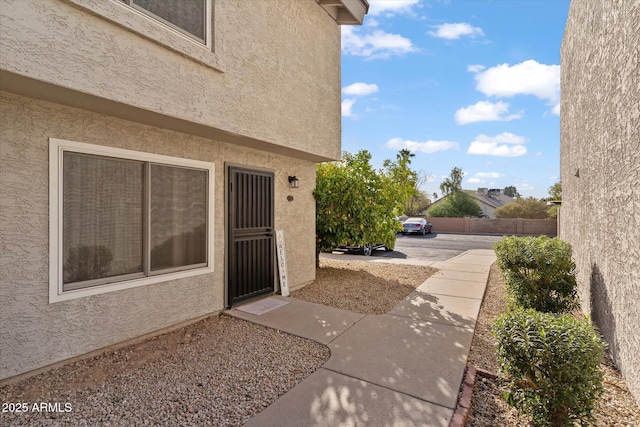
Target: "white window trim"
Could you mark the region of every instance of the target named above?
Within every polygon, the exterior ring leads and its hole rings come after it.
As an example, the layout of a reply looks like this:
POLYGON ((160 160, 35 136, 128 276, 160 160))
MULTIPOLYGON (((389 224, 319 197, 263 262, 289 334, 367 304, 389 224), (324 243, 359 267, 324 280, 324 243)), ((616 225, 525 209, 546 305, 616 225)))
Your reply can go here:
POLYGON ((167 26, 172 29, 176 30, 182 34, 194 39, 197 43, 202 43, 208 47, 211 47, 211 34, 210 30, 211 24, 211 17, 210 0, 205 0, 204 4, 205 8, 204 13, 204 39, 200 39, 199 37, 180 27, 174 23, 165 19, 142 7, 136 4, 134 0, 118 0, 144 15, 156 20, 162 24, 167 26))
POLYGON ((49 302, 52 303, 127 289, 200 275, 213 273, 214 251, 213 240, 214 236, 213 223, 214 201, 214 164, 207 162, 115 148, 53 138, 49 138, 49 302), (120 158, 207 170, 209 177, 208 185, 207 252, 207 266, 188 270, 156 275, 70 291, 63 291, 62 267, 63 263, 62 209, 63 171, 63 156, 65 151, 120 158))
POLYGON ((180 54, 191 58, 202 64, 222 72, 223 68, 219 55, 215 54, 214 43, 214 22, 213 0, 206 0, 206 14, 207 18, 206 39, 205 44, 162 22, 118 0, 66 0, 78 7, 117 24, 149 40, 180 54))

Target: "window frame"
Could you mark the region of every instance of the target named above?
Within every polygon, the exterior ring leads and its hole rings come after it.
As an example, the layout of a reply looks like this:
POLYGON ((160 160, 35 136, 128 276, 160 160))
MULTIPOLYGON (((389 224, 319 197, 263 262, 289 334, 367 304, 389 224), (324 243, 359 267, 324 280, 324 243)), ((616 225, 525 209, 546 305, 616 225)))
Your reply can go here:
POLYGON ((206 0, 206 22, 208 23, 206 31, 206 43, 203 43, 179 30, 120 0, 66 0, 75 6, 92 14, 111 22, 148 40, 220 72, 224 72, 224 67, 220 57, 215 51, 214 35, 216 18, 214 0, 206 0))
POLYGON ((126 5, 132 8, 142 14, 147 16, 192 39, 209 47, 210 47, 211 37, 211 33, 210 29, 211 25, 211 0, 204 0, 205 5, 204 16, 204 40, 186 30, 171 22, 136 4, 134 0, 120 0, 126 5))
MULTIPOLYGON (((213 273, 214 251, 213 239, 214 235, 213 219, 214 205, 214 175, 215 167, 214 163, 110 147, 53 138, 49 138, 49 302, 52 303, 127 289, 200 275, 213 273), (63 160, 65 151, 97 156, 159 164, 207 171, 208 175, 207 183, 206 248, 206 266, 156 272, 147 276, 127 278, 117 281, 103 284, 97 283, 92 286, 71 290, 64 290, 63 275, 64 256, 63 249, 63 160)), ((149 249, 145 247, 144 257, 149 249)), ((148 216, 143 220, 148 221, 148 216)))

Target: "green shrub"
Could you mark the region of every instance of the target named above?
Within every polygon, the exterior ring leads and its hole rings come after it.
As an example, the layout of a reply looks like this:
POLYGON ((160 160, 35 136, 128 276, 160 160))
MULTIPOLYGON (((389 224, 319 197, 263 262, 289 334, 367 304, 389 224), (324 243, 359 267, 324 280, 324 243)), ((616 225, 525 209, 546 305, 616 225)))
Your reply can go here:
POLYGON ((572 250, 570 244, 559 239, 543 236, 539 237, 505 237, 495 244, 495 250, 497 257, 497 262, 501 269, 509 297, 518 305, 524 308, 531 308, 538 311, 559 313, 570 311, 578 307, 579 303, 575 273, 575 264, 572 259, 572 250))
POLYGON ((559 316, 552 314, 517 308, 508 311, 497 318, 493 325, 493 332, 497 340, 500 369, 501 375, 505 375, 511 382, 511 391, 506 394, 507 401, 521 411, 532 416, 535 426, 571 426, 576 419, 582 423, 593 422, 592 411, 597 400, 603 389, 603 373, 600 367, 606 345, 590 322, 579 322, 569 314, 559 316))
POLYGON ((472 217, 480 217, 483 213, 479 203, 470 195, 462 191, 456 191, 446 196, 446 197, 443 201, 429 209, 427 213, 429 217, 451 217, 455 218, 472 217))
POLYGON ((316 200, 316 230, 317 244, 322 251, 330 252, 340 245, 357 245, 362 246, 367 243, 376 244, 381 243, 393 249, 396 239, 396 233, 402 228, 394 218, 401 210, 404 205, 407 189, 398 183, 400 173, 403 169, 395 163, 385 162, 387 170, 376 170, 371 163, 371 154, 364 149, 354 155, 344 152, 342 161, 316 164, 316 186, 313 194, 316 200))

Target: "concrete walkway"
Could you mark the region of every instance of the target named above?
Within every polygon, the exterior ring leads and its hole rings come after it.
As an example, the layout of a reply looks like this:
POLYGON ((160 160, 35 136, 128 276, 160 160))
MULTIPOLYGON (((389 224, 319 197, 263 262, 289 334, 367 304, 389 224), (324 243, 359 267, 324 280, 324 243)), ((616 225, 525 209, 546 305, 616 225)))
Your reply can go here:
POLYGON ((490 265, 496 260, 493 250, 471 250, 449 260, 432 264, 439 272, 431 277, 385 315, 365 315, 276 295, 270 298, 287 301, 286 305, 259 315, 247 313, 234 308, 228 311, 229 315, 320 342, 331 349, 330 359, 318 370, 244 425, 249 426, 448 426, 454 411, 478 314, 486 286, 490 265))

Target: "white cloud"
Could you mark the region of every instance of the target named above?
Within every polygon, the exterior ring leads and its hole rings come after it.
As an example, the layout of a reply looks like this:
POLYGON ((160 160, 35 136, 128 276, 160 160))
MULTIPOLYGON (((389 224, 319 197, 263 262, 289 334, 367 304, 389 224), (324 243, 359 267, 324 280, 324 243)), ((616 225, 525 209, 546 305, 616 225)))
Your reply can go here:
POLYGON ((535 187, 530 184, 525 182, 518 185, 517 188, 518 188, 523 191, 529 192, 535 190, 535 187))
POLYGON ((358 96, 363 96, 378 92, 380 90, 376 84, 369 84, 361 82, 357 82, 342 88, 342 93, 349 95, 358 96))
POLYGON ((351 26, 342 26, 342 52, 347 55, 367 57, 367 59, 386 58, 396 55, 400 56, 417 50, 409 39, 397 34, 388 33, 381 30, 377 30, 370 31, 366 28, 351 26))
MULTIPOLYGON (((369 16, 366 18, 366 22, 362 25, 373 28, 374 27, 378 27, 379 25, 379 24, 378 20, 369 16)), ((370 13, 369 14, 370 16, 370 13)))
MULTIPOLYGON (((499 178, 505 175, 497 172, 476 172, 472 178, 471 176, 467 181, 468 183, 477 184, 486 184, 488 179, 490 180, 499 178)), ((489 182, 489 184, 493 185, 493 182, 489 182)))
POLYGON ((454 141, 448 141, 444 140, 438 141, 430 140, 423 142, 419 142, 400 139, 402 138, 393 138, 386 142, 386 147, 397 150, 404 149, 408 149, 413 152, 418 151, 426 153, 432 153, 454 149, 459 149, 459 144, 454 141))
POLYGON ((484 35, 483 30, 479 27, 474 27, 467 23, 446 23, 441 25, 436 26, 436 31, 430 31, 429 34, 439 38, 443 38, 451 40, 458 39, 463 36, 468 36, 472 38, 484 35))
POLYGON ((454 117, 457 124, 465 124, 486 121, 508 121, 521 118, 522 114, 508 114, 509 104, 504 102, 493 103, 488 101, 479 101, 476 104, 457 110, 454 117))
POLYGON ((476 140, 483 142, 495 142, 502 143, 519 144, 523 144, 527 141, 525 137, 508 132, 503 132, 493 137, 490 137, 486 135, 482 134, 477 137, 476 136, 476 140))
POLYGON ((476 73, 481 71, 485 69, 486 68, 484 65, 474 64, 472 65, 468 65, 467 67, 467 71, 476 73))
POLYGON ((342 116, 345 117, 355 117, 354 112, 353 114, 352 108, 356 101, 356 99, 344 99, 341 104, 342 116))
MULTIPOLYGON (((349 117, 355 119, 360 118, 353 112, 353 107, 357 100, 357 97, 364 96, 380 91, 376 84, 369 84, 361 82, 357 82, 342 88, 342 93, 352 96, 349 98, 345 98, 342 102, 342 117, 349 117)), ((370 112, 372 110, 368 107, 364 107, 366 112, 370 112)))
POLYGON ((374 16, 379 15, 411 14, 413 14, 413 7, 419 4, 419 0, 371 0, 368 15, 374 16))
POLYGON ((560 105, 558 102, 552 109, 552 113, 556 115, 560 115, 560 105))
MULTIPOLYGON (((506 132, 504 132, 493 137, 482 134, 477 136, 471 143, 466 153, 477 155, 486 155, 502 157, 517 157, 525 155, 527 151, 526 147, 523 145, 526 140, 524 137, 506 132)), ((492 176, 486 176, 486 178, 495 178, 492 176)), ((483 176, 475 175, 479 178, 483 178, 483 176)))
MULTIPOLYGON (((558 104, 560 97, 560 66, 541 64, 534 60, 528 60, 512 66, 506 63, 492 67, 477 73, 475 79, 477 83, 476 89, 488 96, 505 97, 511 97, 517 95, 533 95, 554 105, 558 104)), ((554 114, 556 109, 554 106, 554 114)))
POLYGON ((496 172, 477 172, 474 176, 481 179, 495 179, 504 176, 503 174, 496 172))
POLYGON ((478 141, 473 141, 467 150, 467 154, 482 155, 487 155, 503 157, 517 157, 525 155, 527 151, 525 146, 518 145, 513 146, 505 145, 499 145, 494 142, 488 142, 486 143, 478 141))

